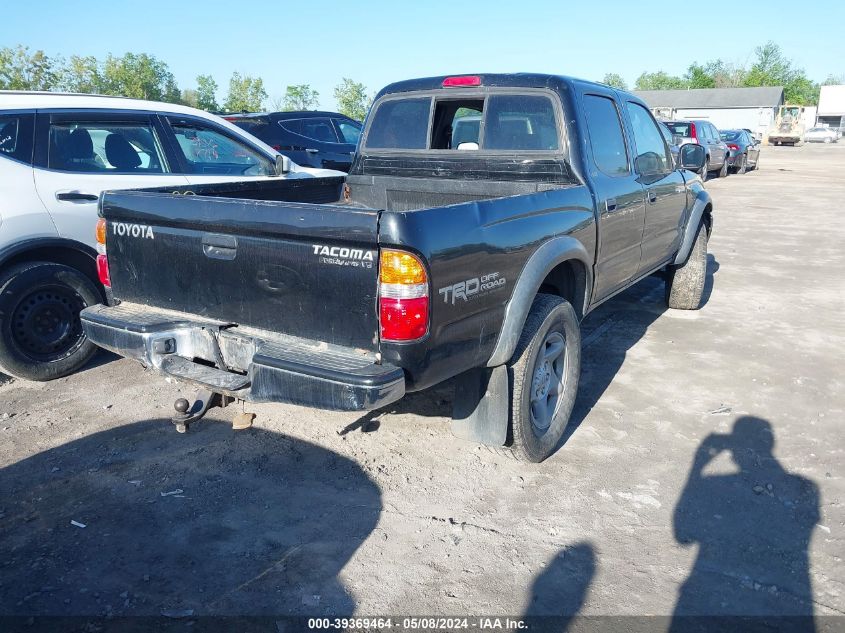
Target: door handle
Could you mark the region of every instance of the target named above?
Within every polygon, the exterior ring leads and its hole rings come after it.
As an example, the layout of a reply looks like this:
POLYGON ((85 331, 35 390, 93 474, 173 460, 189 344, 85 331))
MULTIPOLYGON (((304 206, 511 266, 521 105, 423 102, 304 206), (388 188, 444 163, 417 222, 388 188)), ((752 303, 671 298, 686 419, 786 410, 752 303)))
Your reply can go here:
POLYGON ((212 259, 227 260, 234 260, 237 253, 237 241, 236 236, 216 234, 205 234, 202 238, 203 251, 206 256, 212 259))
POLYGON ((656 202, 658 197, 656 193, 652 190, 648 190, 648 199, 649 203, 654 203, 656 202))
POLYGON ((606 210, 607 212, 611 212, 617 209, 617 200, 614 198, 608 198, 605 202, 606 210))
POLYGON ((100 197, 95 194, 86 193, 78 191, 64 191, 55 193, 56 199, 60 201, 97 201, 100 197))
POLYGON ((306 152, 311 154, 315 154, 319 152, 319 150, 318 149, 306 148, 306 152))

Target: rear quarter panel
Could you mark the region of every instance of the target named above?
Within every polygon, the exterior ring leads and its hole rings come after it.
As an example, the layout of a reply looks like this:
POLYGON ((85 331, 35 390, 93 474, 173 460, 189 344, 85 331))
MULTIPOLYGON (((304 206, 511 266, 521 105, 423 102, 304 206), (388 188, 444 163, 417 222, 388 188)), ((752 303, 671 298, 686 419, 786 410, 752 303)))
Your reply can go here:
POLYGON ((429 266, 431 321, 427 338, 420 342, 408 344, 382 343, 381 348, 384 359, 406 369, 409 379, 408 390, 422 389, 474 367, 485 365, 495 347, 502 325, 506 307, 525 263, 541 244, 557 236, 569 235, 580 241, 592 257, 596 239, 592 196, 586 186, 577 185, 533 194, 478 201, 403 213, 387 212, 382 215, 379 242, 382 247, 394 246, 417 252, 429 266))

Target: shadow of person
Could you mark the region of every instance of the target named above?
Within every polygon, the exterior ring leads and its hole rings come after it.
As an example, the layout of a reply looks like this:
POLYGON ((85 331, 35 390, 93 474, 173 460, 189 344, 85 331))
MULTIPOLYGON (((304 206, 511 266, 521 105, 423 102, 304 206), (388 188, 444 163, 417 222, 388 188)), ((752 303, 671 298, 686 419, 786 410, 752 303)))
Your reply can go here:
POLYGON ((530 630, 561 633, 568 630, 573 619, 582 608, 590 585, 596 569, 595 553, 591 544, 582 542, 561 550, 535 579, 531 587, 530 602, 522 618, 529 624, 530 630))
POLYGON ((185 435, 177 435, 168 420, 152 420, 125 425, 76 440, 20 461, 0 471, 4 491, 0 519, 0 616, 82 615, 89 616, 155 615, 192 610, 195 615, 352 615, 355 604, 337 575, 376 526, 381 510, 380 489, 356 463, 325 448, 273 432, 255 429, 233 433, 230 424, 206 418, 185 435))
POLYGON ((683 545, 698 544, 698 554, 691 573, 680 589, 672 623, 671 632, 696 630, 695 625, 712 627, 713 623, 687 616, 754 616, 741 624, 728 618, 719 628, 727 631, 731 622, 740 630, 781 630, 813 631, 813 596, 809 573, 808 548, 812 531, 819 518, 819 495, 817 487, 811 480, 785 471, 773 454, 774 438, 771 426, 766 420, 745 416, 737 419, 730 434, 711 434, 703 440, 696 453, 687 482, 675 509, 673 520, 675 539, 683 545), (729 453, 732 462, 720 459, 721 453, 729 453), (730 467, 733 472, 725 473, 724 466, 730 467))

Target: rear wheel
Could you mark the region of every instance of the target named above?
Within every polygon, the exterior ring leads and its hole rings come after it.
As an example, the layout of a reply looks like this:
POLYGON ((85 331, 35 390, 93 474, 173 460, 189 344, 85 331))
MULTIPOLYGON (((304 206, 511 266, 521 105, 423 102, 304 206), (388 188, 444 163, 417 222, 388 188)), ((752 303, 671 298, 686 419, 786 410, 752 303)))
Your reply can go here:
POLYGON ((748 166, 747 165, 748 159, 746 154, 743 154, 740 159, 740 164, 736 168, 736 174, 745 174, 747 170, 748 166))
POLYGON ((725 160, 718 174, 718 178, 723 178, 727 176, 728 174, 728 170, 729 166, 726 157, 725 160))
POLYGON ((33 262, 15 266, 0 276, 0 370, 15 377, 38 381, 44 381, 68 375, 80 368, 93 356, 97 348, 84 336, 79 316, 80 310, 103 301, 99 289, 88 277, 78 270, 64 265, 46 262, 33 262))
POLYGON ((576 397, 580 372, 581 337, 578 319, 572 306, 561 298, 553 295, 539 294, 534 300, 508 371, 511 388, 511 407, 507 451, 520 461, 541 462, 554 452, 567 427, 576 397))
POLYGON ((706 182, 710 167, 709 166, 709 156, 706 156, 704 164, 700 171, 698 172, 704 182, 705 180, 706 182))
POLYGON ((707 243, 708 239, 706 226, 702 223, 699 227, 690 255, 684 264, 677 266, 668 266, 665 285, 665 296, 668 307, 676 309, 695 310, 701 306, 706 278, 707 256, 707 243))

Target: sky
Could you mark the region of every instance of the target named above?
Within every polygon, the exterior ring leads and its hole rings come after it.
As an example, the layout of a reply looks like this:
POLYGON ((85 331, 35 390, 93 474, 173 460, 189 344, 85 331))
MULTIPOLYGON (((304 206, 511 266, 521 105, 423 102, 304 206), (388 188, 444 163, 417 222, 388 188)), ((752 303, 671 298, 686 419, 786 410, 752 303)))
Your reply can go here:
POLYGON ((335 109, 333 90, 344 76, 365 84, 372 93, 391 82, 415 77, 478 72, 546 72, 599 80, 608 72, 620 73, 631 87, 641 72, 662 70, 681 75, 691 63, 719 59, 743 65, 751 62, 755 47, 771 39, 816 82, 845 72, 845 39, 839 23, 826 30, 816 17, 839 14, 841 4, 832 0, 703 3, 516 0, 460 0, 320 2, 258 1, 136 0, 130 3, 111 0, 42 0, 38 2, 6 1, 0 15, 0 46, 24 45, 51 55, 121 55, 127 52, 151 54, 168 64, 181 88, 194 88, 198 74, 211 74, 219 84, 221 101, 234 71, 262 78, 270 99, 281 97, 287 85, 308 84, 319 91, 322 108, 335 109))

